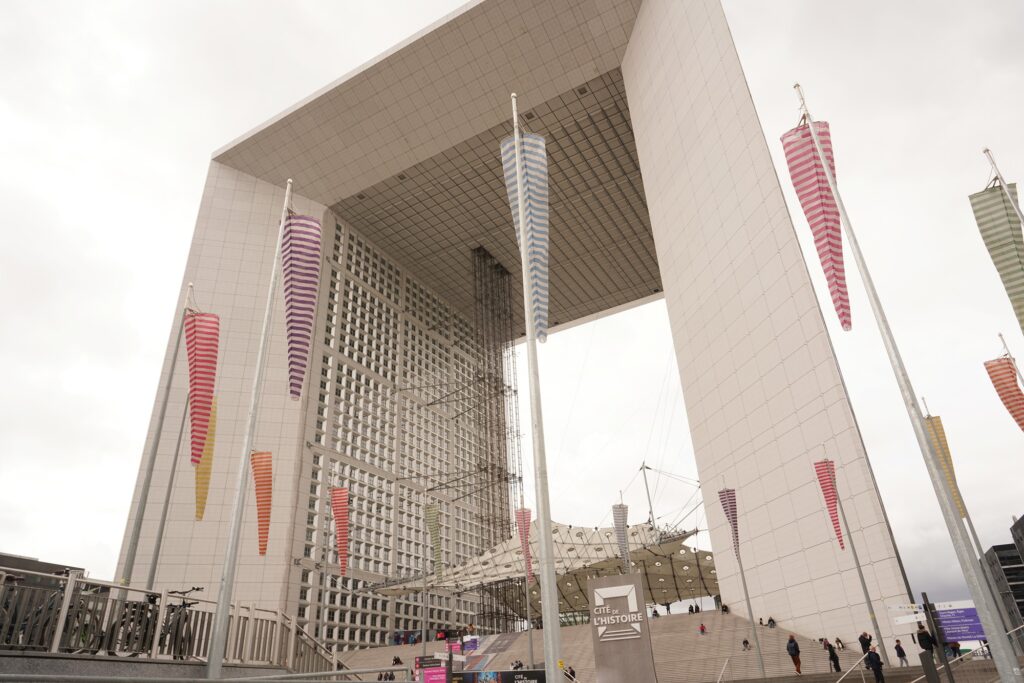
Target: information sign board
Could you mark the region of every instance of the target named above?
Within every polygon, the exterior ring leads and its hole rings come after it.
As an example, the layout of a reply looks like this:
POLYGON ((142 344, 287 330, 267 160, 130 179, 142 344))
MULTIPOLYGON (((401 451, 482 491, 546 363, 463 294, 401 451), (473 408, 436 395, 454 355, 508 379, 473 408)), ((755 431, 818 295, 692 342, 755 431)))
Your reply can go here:
POLYGON ((986 637, 976 610, 973 606, 960 608, 937 610, 936 615, 939 626, 946 641, 984 640, 986 637))

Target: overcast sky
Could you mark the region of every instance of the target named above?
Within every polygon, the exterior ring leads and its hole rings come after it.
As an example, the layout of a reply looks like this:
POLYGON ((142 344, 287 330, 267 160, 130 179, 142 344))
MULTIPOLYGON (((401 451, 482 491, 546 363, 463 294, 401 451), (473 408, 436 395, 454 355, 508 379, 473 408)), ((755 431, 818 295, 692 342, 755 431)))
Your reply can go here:
MULTIPOLYGON (((0 328, 0 551, 87 567, 95 577, 112 577, 210 152, 462 4, 457 0, 350 2, 64 2, 7 0, 0 9, 0 193, 5 238, 0 263, 5 322, 0 328)), ((832 123, 840 186, 916 387, 944 419, 965 497, 985 544, 1008 542, 1010 515, 1024 513, 1024 436, 1005 412, 987 381, 982 362, 999 354, 998 331, 1024 356, 1024 339, 971 216, 967 195, 983 188, 990 174, 980 148, 990 145, 1010 180, 1023 177, 1024 6, 1014 1, 824 3, 808 1, 725 0, 725 8, 776 165, 784 170, 778 137, 798 120, 793 81, 804 84, 813 114, 832 123)), ((609 522, 608 509, 623 489, 633 523, 646 518, 640 463, 682 476, 696 477, 664 305, 659 302, 552 336, 541 354, 554 518, 588 526, 609 522)), ((913 586, 937 597, 963 597, 946 532, 852 261, 847 258, 855 331, 843 334, 836 323, 808 230, 785 174, 783 184, 913 586)), ((654 505, 661 522, 702 523, 702 516, 680 517, 693 503, 694 487, 666 476, 651 476, 654 505)))

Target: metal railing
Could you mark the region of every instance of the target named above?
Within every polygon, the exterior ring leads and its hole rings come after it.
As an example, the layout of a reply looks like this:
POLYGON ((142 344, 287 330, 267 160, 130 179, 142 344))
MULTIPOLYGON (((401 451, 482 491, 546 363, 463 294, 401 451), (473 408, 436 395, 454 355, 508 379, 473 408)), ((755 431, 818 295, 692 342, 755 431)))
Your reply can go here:
MULTIPOLYGON (((194 595, 202 589, 155 592, 125 587, 113 583, 83 578, 77 570, 63 576, 0 567, 0 650, 76 654, 88 654, 151 659, 205 661, 209 652, 214 603, 194 595)), ((282 667, 300 673, 328 672, 343 668, 335 655, 297 626, 295 619, 281 612, 236 604, 232 606, 225 662, 237 664, 262 664, 282 667)))

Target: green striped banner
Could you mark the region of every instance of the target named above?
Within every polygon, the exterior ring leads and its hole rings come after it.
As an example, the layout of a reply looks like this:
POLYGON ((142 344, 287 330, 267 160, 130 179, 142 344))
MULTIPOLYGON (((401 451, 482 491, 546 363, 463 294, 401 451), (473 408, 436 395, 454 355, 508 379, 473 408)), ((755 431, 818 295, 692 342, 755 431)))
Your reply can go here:
MULTIPOLYGON (((1024 331, 1024 238, 1020 221, 1001 186, 996 185, 969 197, 980 232, 988 251, 999 274, 1018 320, 1020 326, 1024 331)), ((1009 184, 1007 188, 1017 202, 1016 184, 1009 184)))
MULTIPOLYGON (((425 507, 426 521, 432 549, 434 564, 434 572, 439 579, 443 574, 442 551, 439 534, 439 512, 437 504, 427 504, 425 507)), ((426 573, 426 566, 424 570, 426 573)))

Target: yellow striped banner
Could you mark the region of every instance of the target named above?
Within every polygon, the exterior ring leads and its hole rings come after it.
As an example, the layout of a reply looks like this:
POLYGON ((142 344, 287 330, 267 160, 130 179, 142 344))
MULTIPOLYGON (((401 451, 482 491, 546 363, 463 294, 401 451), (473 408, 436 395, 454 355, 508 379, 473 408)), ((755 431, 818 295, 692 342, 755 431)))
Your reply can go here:
POLYGON ((195 476, 195 517, 197 521, 203 520, 208 497, 214 454, 216 423, 217 400, 215 395, 212 400, 208 430, 200 461, 194 468, 195 476))
POLYGON ((948 483, 954 502, 962 519, 966 517, 966 512, 957 483, 951 454, 940 416, 926 416, 925 421, 926 430, 931 444, 939 460, 940 465, 948 483))

